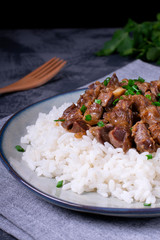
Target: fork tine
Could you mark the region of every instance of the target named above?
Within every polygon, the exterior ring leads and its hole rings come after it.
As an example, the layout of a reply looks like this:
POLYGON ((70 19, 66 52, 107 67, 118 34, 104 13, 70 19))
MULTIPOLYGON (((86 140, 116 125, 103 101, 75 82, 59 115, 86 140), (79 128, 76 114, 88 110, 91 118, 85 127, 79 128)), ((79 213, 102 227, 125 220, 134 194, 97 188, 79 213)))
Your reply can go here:
POLYGON ((37 85, 41 86, 39 85, 41 85, 45 83, 49 80, 53 78, 61 69, 62 68, 63 68, 66 63, 66 61, 64 61, 60 63, 59 64, 57 67, 56 66, 54 70, 51 70, 49 71, 39 78, 40 82, 39 80, 39 84, 38 84, 38 80, 37 82, 37 85))
POLYGON ((57 60, 56 56, 55 58, 54 56, 53 58, 46 62, 42 65, 37 68, 25 76, 24 78, 27 78, 32 76, 38 72, 42 70, 52 63, 53 62, 57 60))
POLYGON ((55 70, 56 68, 60 66, 60 68, 63 63, 63 67, 64 66, 66 62, 63 60, 56 60, 58 61, 54 62, 47 66, 47 68, 44 68, 43 71, 37 72, 36 75, 32 76, 38 78, 42 78, 47 75, 51 72, 55 70))

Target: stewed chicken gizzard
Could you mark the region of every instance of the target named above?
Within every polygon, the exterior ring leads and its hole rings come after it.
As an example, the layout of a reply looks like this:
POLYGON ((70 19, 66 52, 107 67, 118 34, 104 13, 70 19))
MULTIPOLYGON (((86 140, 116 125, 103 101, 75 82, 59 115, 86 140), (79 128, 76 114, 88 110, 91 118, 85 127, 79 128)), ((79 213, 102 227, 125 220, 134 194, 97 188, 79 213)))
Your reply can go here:
POLYGON ((115 148, 122 148, 125 153, 131 148, 135 147, 139 153, 146 151, 150 153, 155 152, 160 145, 160 80, 154 80, 149 83, 140 77, 137 79, 124 79, 120 81, 115 73, 110 77, 106 78, 102 83, 98 81, 90 85, 86 91, 80 97, 76 103, 74 103, 65 110, 59 121, 62 121, 62 126, 69 131, 75 133, 75 137, 82 137, 88 129, 96 139, 103 144, 107 141, 112 144, 115 148))

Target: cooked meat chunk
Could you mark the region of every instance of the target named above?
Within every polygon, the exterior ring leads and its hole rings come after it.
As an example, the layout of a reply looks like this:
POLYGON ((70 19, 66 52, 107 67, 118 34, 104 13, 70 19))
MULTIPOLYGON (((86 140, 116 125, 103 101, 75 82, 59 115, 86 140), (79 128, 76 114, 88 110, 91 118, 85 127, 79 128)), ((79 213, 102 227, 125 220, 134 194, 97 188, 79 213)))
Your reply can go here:
POLYGON ((143 120, 150 126, 157 123, 157 122, 160 123, 160 114, 156 106, 152 105, 150 105, 145 108, 146 109, 141 110, 140 115, 142 120, 143 120))
POLYGON ((120 86, 120 84, 117 76, 116 73, 113 73, 113 74, 110 79, 108 84, 107 87, 108 88, 113 89, 111 90, 115 89, 120 86))
POLYGON ((75 119, 79 119, 83 118, 83 116, 81 111, 74 103, 70 106, 64 111, 62 116, 61 119, 65 119, 66 120, 74 118, 75 119))
POLYGON ((132 147, 132 140, 130 131, 127 129, 126 129, 123 127, 116 126, 114 129, 109 132, 109 141, 114 147, 119 148, 123 148, 123 151, 126 152, 132 147))
POLYGON ((148 98, 149 100, 150 98, 152 102, 156 102, 157 100, 155 95, 149 90, 145 92, 144 96, 148 98))
POLYGON ((97 140, 97 141, 102 143, 103 144, 105 142, 109 142, 109 133, 112 129, 113 131, 114 126, 111 124, 106 124, 105 126, 101 127, 98 126, 90 128, 90 131, 92 134, 97 140))
POLYGON ((144 93, 150 90, 150 83, 146 82, 144 82, 142 83, 137 81, 136 83, 135 81, 135 85, 137 85, 139 89, 140 91, 141 89, 142 94, 146 94, 144 93))
POLYGON ((158 123, 160 122, 156 123, 150 126, 149 129, 153 138, 157 144, 158 143, 160 146, 160 123, 158 123))
POLYGON ((140 153, 145 151, 153 153, 160 145, 160 80, 152 81, 150 83, 144 82, 142 78, 134 79, 127 79, 125 78, 120 81, 115 73, 110 78, 107 78, 102 82, 97 81, 89 85, 88 89, 83 93, 75 104, 74 103, 64 111, 62 117, 58 119, 63 120, 61 123, 64 128, 69 131, 75 133, 76 138, 82 137, 88 129, 98 141, 103 144, 107 141, 111 143, 115 147, 122 148, 125 153, 132 147, 135 147, 140 153))
POLYGON ((74 118, 66 120, 63 122, 62 123, 63 128, 65 128, 67 130, 71 130, 73 126, 73 124, 75 120, 74 118))
POLYGON ((111 123, 112 124, 116 126, 128 126, 130 128, 132 125, 133 119, 133 115, 131 110, 129 108, 128 111, 126 111, 123 109, 115 108, 117 109, 114 109, 104 115, 104 119, 111 123))
POLYGON ((102 115, 103 111, 103 107, 99 104, 94 102, 94 103, 88 106, 86 111, 85 112, 83 119, 85 121, 91 125, 93 125, 97 124, 102 115), (86 116, 89 115, 91 116, 91 119, 88 120, 86 116))
POLYGON ((85 133, 89 128, 89 125, 84 121, 80 119, 75 119, 73 118, 69 120, 64 120, 66 121, 62 122, 62 126, 69 131, 72 132, 76 133, 81 132, 85 133))
POLYGON ((80 132, 84 132, 84 133, 89 129, 89 125, 84 121, 82 120, 77 120, 73 122, 73 125, 71 129, 69 130, 72 132, 76 133, 80 132))
POLYGON ((160 80, 154 80, 156 81, 151 81, 150 86, 151 84, 150 89, 151 91, 156 97, 157 95, 160 91, 160 80))
POLYGON ((152 104, 151 100, 150 100, 146 97, 142 95, 134 95, 132 96, 131 96, 133 104, 133 108, 137 110, 135 111, 141 112, 148 106, 152 104))
POLYGON ((104 107, 109 107, 112 103, 114 99, 114 96, 112 91, 109 91, 109 89, 103 89, 100 93, 98 97, 98 99, 99 99, 103 102, 100 104, 104 107))
POLYGON ((104 119, 109 122, 116 126, 124 126, 130 128, 132 126, 133 118, 133 114, 131 109, 130 108, 130 107, 132 103, 130 100, 124 99, 122 100, 120 100, 117 104, 111 111, 105 113, 107 114, 104 115, 104 119))
POLYGON ((80 96, 79 100, 77 102, 77 106, 80 107, 83 105, 87 106, 93 103, 95 99, 97 99, 98 96, 100 92, 101 86, 102 85, 96 82, 95 84, 90 85, 88 89, 86 90, 84 94, 80 96))
POLYGON ((151 153, 155 151, 156 150, 156 146, 155 142, 151 136, 149 130, 148 131, 146 124, 142 121, 137 122, 133 127, 132 130, 132 135, 134 138, 135 144, 136 142, 136 147, 139 152, 143 152, 146 151, 151 153))
POLYGON ((125 78, 121 80, 123 81, 120 82, 120 85, 121 87, 128 84, 128 80, 129 79, 125 78))

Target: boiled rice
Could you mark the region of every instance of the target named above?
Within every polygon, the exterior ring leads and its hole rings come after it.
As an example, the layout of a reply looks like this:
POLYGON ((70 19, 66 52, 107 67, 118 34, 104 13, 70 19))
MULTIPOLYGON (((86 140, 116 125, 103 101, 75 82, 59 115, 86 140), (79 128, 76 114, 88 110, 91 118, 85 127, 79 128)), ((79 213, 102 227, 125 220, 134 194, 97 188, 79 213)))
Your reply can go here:
POLYGON ((113 196, 128 203, 132 203, 133 201, 151 203, 156 203, 156 198, 160 198, 160 150, 159 148, 152 159, 148 160, 146 156, 149 152, 145 152, 140 154, 135 149, 131 149, 125 154, 121 148, 116 149, 107 142, 103 145, 94 138, 88 130, 87 135, 83 136, 82 139, 75 138, 73 133, 68 132, 62 127, 60 123, 55 122, 54 120, 59 118, 67 107, 71 105, 71 103, 66 103, 58 108, 54 107, 48 114, 40 113, 35 124, 27 127, 27 134, 21 138, 21 143, 26 145, 26 150, 23 154, 22 159, 27 162, 30 168, 37 173, 38 176, 44 176, 50 178, 54 178, 58 181, 63 180, 64 184, 62 189, 67 190, 71 189, 74 193, 81 194, 88 192, 95 191, 105 197, 113 196))

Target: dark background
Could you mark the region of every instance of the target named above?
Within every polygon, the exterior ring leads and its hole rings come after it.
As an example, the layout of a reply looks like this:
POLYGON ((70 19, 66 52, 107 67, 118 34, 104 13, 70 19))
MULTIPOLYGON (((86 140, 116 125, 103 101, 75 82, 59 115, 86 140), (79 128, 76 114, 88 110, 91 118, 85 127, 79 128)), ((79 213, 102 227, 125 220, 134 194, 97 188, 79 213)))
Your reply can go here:
POLYGON ((33 1, 31 2, 24 2, 17 5, 14 3, 6 3, 5 6, 1 6, 0 13, 0 28, 2 29, 33 28, 31 29, 38 28, 94 28, 123 27, 126 23, 129 17, 130 18, 139 23, 143 21, 152 21, 156 20, 156 15, 160 10, 160 1, 136 1, 107 1, 84 1, 86 2, 78 1, 74 1, 70 2, 66 1, 57 1, 46 2, 48 1, 37 2, 37 5, 33 5, 33 1))

